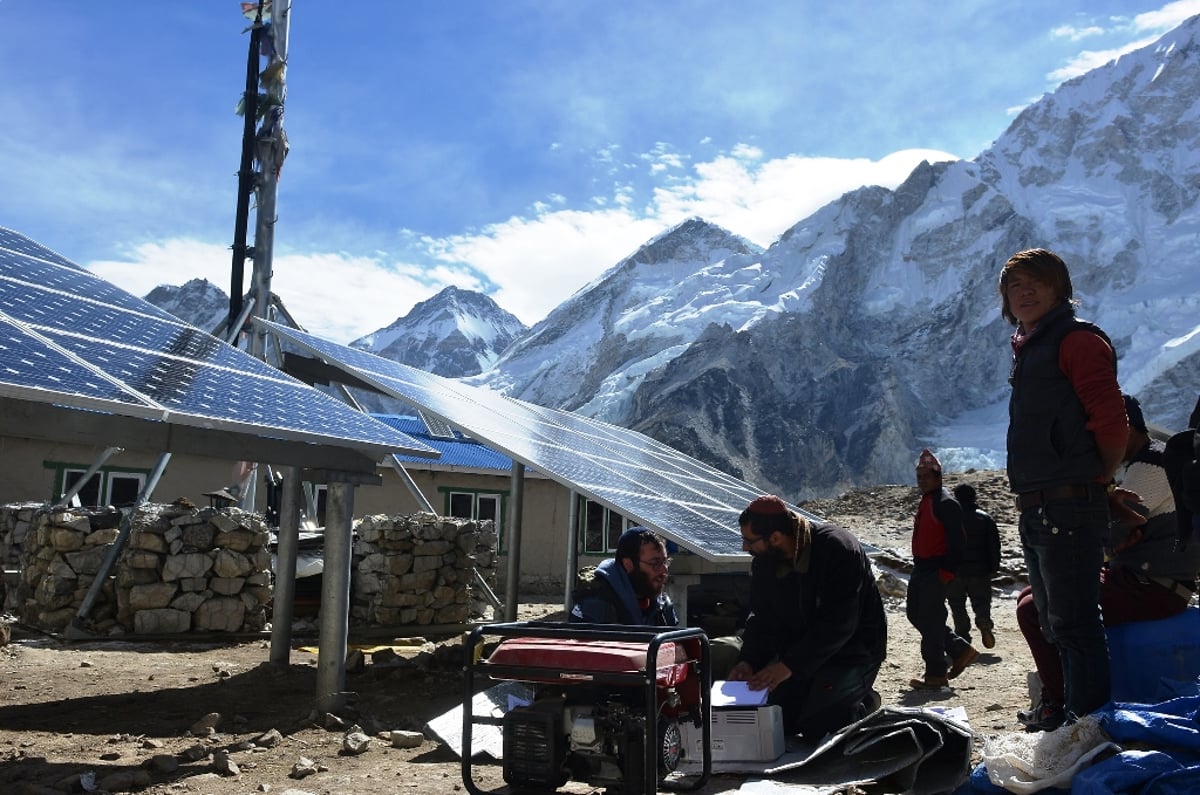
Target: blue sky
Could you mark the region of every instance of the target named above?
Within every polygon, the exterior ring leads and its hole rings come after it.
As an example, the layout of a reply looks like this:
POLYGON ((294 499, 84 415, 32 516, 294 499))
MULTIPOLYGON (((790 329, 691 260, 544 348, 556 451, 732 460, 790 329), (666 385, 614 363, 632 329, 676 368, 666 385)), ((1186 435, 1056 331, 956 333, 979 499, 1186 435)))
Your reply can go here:
MULTIPOLYGON (((289 29, 286 127, 291 147, 279 185, 273 285, 302 326, 342 343, 389 323, 449 284, 481 290, 530 325, 648 239, 689 216, 699 215, 764 246, 822 205, 863 184, 897 185, 921 159, 973 158, 1002 133, 1019 110, 1068 79, 1148 42, 1200 10, 1200 0, 926 1, 904 3, 693 0, 423 0, 344 3, 294 1, 289 29)), ((211 0, 149 4, 128 0, 0 0, 0 224, 29 235, 140 296, 154 287, 204 276, 228 291, 242 121, 233 111, 244 87, 248 39, 238 2, 211 0)))

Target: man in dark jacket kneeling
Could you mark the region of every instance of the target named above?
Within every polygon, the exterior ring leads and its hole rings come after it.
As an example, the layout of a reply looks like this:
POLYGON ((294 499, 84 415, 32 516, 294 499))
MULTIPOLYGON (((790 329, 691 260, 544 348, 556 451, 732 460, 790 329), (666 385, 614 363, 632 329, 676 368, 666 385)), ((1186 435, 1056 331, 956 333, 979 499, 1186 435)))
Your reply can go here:
POLYGON ((726 679, 747 682, 751 690, 770 690, 769 703, 782 706, 785 729, 814 743, 880 707, 880 696, 872 687, 886 653, 887 629, 884 608, 870 563, 859 541, 848 530, 834 524, 812 522, 793 511, 776 495, 757 497, 738 518, 745 550, 753 556, 751 571, 751 612, 746 623, 741 654, 726 679))

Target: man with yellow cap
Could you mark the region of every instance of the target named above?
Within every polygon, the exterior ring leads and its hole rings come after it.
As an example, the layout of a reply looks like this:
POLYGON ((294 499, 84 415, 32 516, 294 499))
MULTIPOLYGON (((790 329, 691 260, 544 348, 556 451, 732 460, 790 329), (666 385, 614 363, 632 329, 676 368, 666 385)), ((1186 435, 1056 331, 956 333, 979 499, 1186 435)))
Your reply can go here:
POLYGON ((979 655, 969 642, 957 634, 947 625, 946 584, 953 580, 965 546, 961 507, 943 485, 941 463, 927 447, 921 453, 916 464, 917 484, 922 496, 914 520, 912 547, 914 568, 910 576, 906 605, 907 618, 921 635, 921 653, 925 668, 922 676, 912 679, 909 684, 915 689, 935 689, 946 686, 964 670, 979 655))

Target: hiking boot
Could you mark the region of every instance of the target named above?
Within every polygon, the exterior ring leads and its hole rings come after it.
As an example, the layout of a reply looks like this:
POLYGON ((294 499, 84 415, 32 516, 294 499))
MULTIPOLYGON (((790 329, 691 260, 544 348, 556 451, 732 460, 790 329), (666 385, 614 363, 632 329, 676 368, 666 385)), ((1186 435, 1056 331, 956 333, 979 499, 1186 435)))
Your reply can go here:
POLYGON ((988 649, 994 648, 996 642, 993 632, 989 629, 985 629, 980 631, 981 633, 983 646, 988 649))
POLYGON ((1067 716, 1063 706, 1042 700, 1037 706, 1030 710, 1018 711, 1017 716, 1018 721, 1023 724, 1027 732, 1053 731, 1066 723, 1067 716))
POLYGON ((949 682, 947 676, 927 676, 920 678, 914 678, 910 680, 910 685, 913 689, 922 690, 934 690, 948 686, 949 682))
POLYGON ((968 646, 959 656, 955 658, 949 670, 946 675, 946 678, 951 679, 955 678, 961 674, 980 654, 974 647, 968 646))

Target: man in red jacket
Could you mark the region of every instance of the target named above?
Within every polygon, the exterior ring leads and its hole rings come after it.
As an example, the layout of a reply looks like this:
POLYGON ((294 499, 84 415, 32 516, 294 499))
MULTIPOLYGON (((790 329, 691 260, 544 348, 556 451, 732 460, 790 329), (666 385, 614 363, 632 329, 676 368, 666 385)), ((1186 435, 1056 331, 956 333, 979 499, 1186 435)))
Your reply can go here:
POLYGON ((961 508, 943 484, 941 464, 929 449, 923 449, 916 466, 917 483, 922 496, 914 521, 912 548, 914 566, 907 591, 906 612, 908 619, 921 635, 921 653, 926 668, 923 675, 910 681, 912 687, 918 689, 935 689, 946 686, 977 658, 979 652, 947 625, 946 584, 952 580, 963 553, 965 542, 961 508))

